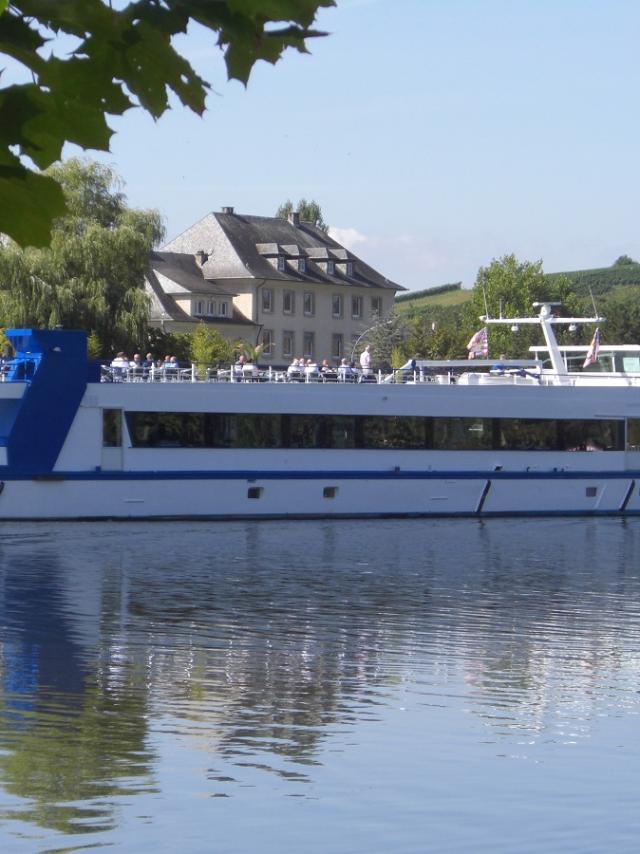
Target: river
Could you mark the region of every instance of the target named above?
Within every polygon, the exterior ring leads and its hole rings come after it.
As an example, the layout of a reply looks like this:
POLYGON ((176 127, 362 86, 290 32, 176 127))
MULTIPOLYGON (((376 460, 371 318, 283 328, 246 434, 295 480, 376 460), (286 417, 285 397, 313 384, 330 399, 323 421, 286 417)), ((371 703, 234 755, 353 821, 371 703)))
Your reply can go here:
POLYGON ((375 852, 636 852, 640 835, 640 520, 598 519, 450 520, 194 523, 0 524, 0 844, 6 852, 55 852, 99 849, 139 852, 286 852, 364 854, 375 852))

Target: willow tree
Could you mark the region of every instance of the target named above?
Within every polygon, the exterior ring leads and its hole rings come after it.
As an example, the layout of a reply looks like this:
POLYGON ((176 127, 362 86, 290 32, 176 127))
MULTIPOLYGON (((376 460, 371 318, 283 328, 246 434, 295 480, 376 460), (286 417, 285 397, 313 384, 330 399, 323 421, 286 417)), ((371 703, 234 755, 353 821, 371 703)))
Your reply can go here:
POLYGON ((7 240, 0 247, 0 315, 5 326, 51 328, 56 326, 85 329, 99 340, 104 356, 114 349, 139 345, 145 338, 149 305, 144 290, 144 276, 151 248, 162 239, 163 231, 159 213, 128 208, 118 177, 106 166, 76 159, 72 159, 49 169, 51 176, 62 186, 69 214, 56 220, 53 225, 50 247, 22 249, 7 240))

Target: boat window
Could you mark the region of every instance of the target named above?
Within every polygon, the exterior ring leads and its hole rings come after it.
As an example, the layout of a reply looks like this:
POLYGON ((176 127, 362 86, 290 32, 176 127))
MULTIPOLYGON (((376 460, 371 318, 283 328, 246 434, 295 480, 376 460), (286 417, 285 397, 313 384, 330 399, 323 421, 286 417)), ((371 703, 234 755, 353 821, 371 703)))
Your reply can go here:
POLYGON ((103 447, 122 447, 122 411, 118 409, 103 409, 103 447))
POLYGON ((640 419, 627 419, 627 436, 626 449, 632 451, 640 451, 640 419))
MULTIPOLYGON (((473 451, 493 450, 510 451, 617 451, 625 449, 625 424, 623 420, 603 419, 584 420, 457 418, 402 416, 251 413, 179 413, 129 412, 125 415, 132 446, 136 448, 164 448, 325 449, 419 450, 423 449, 473 451)), ((121 410, 103 410, 103 441, 106 447, 121 445, 121 410)), ((640 419, 628 419, 626 448, 640 451, 640 419)))
POLYGON ((431 419, 416 417, 381 416, 377 417, 363 417, 362 422, 362 438, 361 447, 369 449, 423 449, 428 446, 427 439, 427 432, 431 419))
POLYGON ((526 419, 499 419, 498 438, 498 448, 505 450, 554 450, 558 449, 557 432, 557 424, 556 420, 526 419))
POLYGON ((630 356, 623 353, 622 360, 622 371, 629 373, 636 372, 640 372, 640 358, 636 355, 630 356))
POLYGON ((492 419, 454 418, 436 418, 434 421, 433 448, 440 450, 487 450, 493 448, 493 428, 492 419))

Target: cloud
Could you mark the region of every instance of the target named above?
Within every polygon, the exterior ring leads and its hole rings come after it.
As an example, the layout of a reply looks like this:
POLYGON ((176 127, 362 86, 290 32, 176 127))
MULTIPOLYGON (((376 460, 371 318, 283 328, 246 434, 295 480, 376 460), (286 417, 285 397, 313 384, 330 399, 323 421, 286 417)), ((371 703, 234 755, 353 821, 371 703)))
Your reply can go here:
POLYGON ((368 242, 370 238, 353 228, 340 228, 330 227, 329 232, 329 236, 348 249, 352 249, 359 244, 368 242))

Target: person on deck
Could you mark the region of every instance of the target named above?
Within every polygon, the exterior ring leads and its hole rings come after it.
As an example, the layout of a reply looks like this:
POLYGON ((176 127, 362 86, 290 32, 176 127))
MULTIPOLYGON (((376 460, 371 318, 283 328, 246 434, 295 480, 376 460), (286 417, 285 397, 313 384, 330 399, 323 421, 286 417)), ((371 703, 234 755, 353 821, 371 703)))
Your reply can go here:
POLYGON ((367 375, 371 374, 371 356, 370 345, 366 345, 360 356, 360 364, 362 371, 363 375, 367 375))

